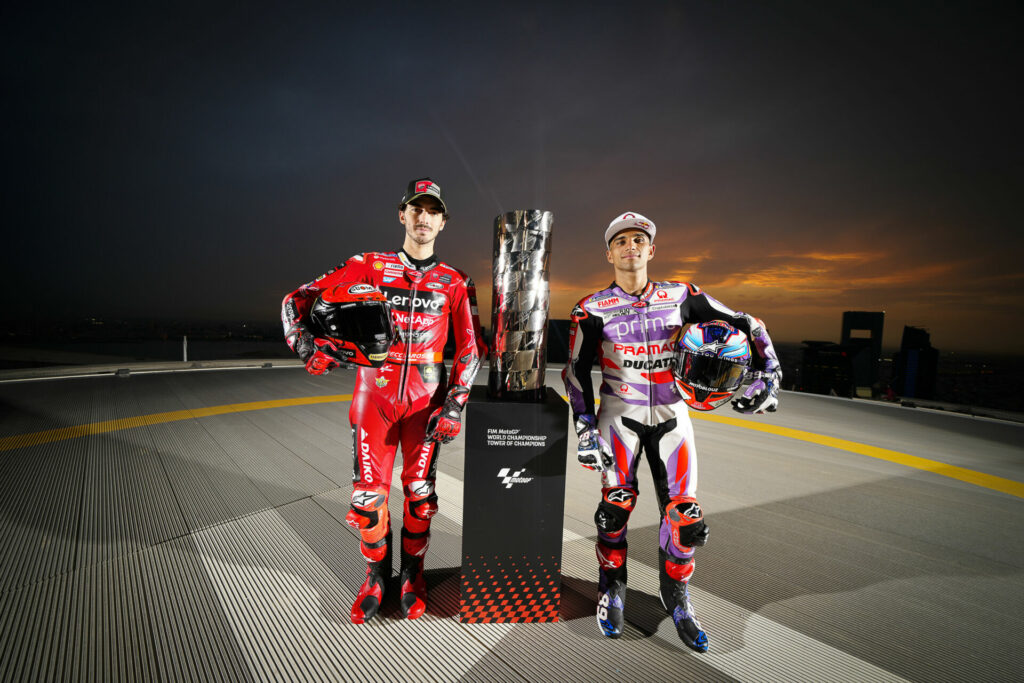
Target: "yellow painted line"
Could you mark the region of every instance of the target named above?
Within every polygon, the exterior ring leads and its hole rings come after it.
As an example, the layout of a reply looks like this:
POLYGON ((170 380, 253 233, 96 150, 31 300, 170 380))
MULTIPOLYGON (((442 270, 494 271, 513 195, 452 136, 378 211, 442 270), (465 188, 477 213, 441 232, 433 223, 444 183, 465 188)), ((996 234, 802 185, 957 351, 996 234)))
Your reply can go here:
POLYGON ((348 401, 352 399, 352 394, 344 394, 250 402, 181 410, 118 419, 17 435, 0 438, 0 452, 25 447, 84 436, 105 433, 143 426, 226 414, 285 407, 348 401))
MULTIPOLYGON (((693 418, 781 436, 834 448, 937 474, 978 486, 1024 498, 1024 483, 959 467, 896 451, 810 432, 758 422, 708 413, 691 412, 693 418)), ((352 394, 343 394, 241 403, 144 415, 10 436, 0 438, 0 452, 14 449, 85 436, 105 433, 143 426, 247 411, 348 401, 352 399, 352 394)))
MULTIPOLYGON (((1024 483, 896 451, 805 431, 721 415, 691 411, 689 415, 698 419, 787 437, 802 441, 818 444, 850 452, 937 474, 968 483, 1015 496, 1024 499, 1024 483)), ((567 396, 561 396, 567 401, 567 396)))
POLYGON ((698 419, 777 435, 839 449, 948 477, 954 479, 1018 497, 1024 499, 1024 483, 892 450, 814 433, 780 426, 736 418, 706 413, 690 413, 698 419))

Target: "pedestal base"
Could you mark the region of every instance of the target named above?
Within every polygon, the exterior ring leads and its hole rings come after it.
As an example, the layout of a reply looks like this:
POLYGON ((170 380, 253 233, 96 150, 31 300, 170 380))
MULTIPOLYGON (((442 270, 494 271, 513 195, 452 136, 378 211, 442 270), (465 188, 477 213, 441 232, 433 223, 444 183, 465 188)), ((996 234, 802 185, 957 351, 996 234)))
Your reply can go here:
POLYGON ((485 387, 475 386, 466 409, 466 431, 460 621, 469 623, 558 621, 560 599, 561 555, 565 486, 568 405, 549 387, 542 402, 522 402, 496 401, 488 397, 485 387))

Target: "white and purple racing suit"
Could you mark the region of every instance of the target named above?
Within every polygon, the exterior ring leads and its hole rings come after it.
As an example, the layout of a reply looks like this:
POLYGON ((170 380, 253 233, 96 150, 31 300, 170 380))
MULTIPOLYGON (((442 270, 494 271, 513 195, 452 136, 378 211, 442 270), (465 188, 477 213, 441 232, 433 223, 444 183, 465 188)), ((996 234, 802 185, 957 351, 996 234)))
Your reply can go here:
POLYGON ((623 569, 626 557, 626 524, 637 499, 637 473, 641 454, 645 455, 651 469, 662 518, 659 534, 660 556, 665 559, 663 570, 675 581, 688 582, 693 570, 693 545, 702 545, 707 532, 695 497, 698 478, 693 428, 672 371, 674 344, 687 324, 722 319, 747 334, 751 344, 753 370, 779 373, 779 362, 763 322, 749 315, 733 311, 690 283, 671 282, 649 282, 639 296, 630 295, 614 284, 581 300, 573 310, 570 337, 570 357, 562 376, 577 425, 581 417, 595 416, 595 399, 590 368, 599 361, 602 379, 600 409, 596 413, 597 427, 613 453, 615 463, 602 473, 602 497, 595 519, 598 529, 597 555, 603 570, 623 569))

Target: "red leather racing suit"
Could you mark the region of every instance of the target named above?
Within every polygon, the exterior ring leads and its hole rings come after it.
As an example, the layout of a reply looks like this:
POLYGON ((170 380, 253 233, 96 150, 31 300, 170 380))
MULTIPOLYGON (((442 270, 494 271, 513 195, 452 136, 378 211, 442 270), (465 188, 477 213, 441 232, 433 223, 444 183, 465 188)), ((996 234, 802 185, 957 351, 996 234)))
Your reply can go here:
POLYGON ((422 558, 429 542, 430 517, 438 510, 434 486, 439 444, 425 441, 427 422, 432 413, 448 399, 464 405, 478 368, 483 348, 473 282, 465 273, 433 258, 415 261, 403 251, 357 253, 342 265, 284 297, 282 318, 288 343, 294 348, 296 334, 287 335, 305 322, 316 297, 323 290, 343 282, 361 282, 377 286, 389 300, 398 337, 390 349, 386 362, 379 368, 359 367, 349 418, 353 432, 353 512, 374 517, 361 532, 361 550, 368 561, 380 561, 385 557, 390 529, 387 506, 395 455, 400 443, 402 451, 402 480, 404 496, 403 545, 408 553, 422 558), (450 321, 456 344, 450 380, 443 362, 443 353, 450 321))

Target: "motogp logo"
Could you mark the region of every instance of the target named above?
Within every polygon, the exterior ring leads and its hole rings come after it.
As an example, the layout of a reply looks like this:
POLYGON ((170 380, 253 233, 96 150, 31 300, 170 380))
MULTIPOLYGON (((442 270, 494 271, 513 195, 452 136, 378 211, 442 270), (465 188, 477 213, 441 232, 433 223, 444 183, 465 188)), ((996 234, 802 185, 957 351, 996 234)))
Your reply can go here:
POLYGON ((531 476, 522 476, 531 474, 526 468, 512 472, 511 469, 506 467, 499 470, 497 477, 501 479, 501 483, 504 484, 506 489, 510 489, 515 484, 523 484, 528 483, 535 478, 531 476))

